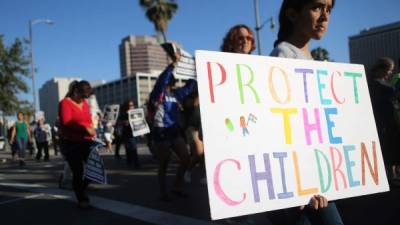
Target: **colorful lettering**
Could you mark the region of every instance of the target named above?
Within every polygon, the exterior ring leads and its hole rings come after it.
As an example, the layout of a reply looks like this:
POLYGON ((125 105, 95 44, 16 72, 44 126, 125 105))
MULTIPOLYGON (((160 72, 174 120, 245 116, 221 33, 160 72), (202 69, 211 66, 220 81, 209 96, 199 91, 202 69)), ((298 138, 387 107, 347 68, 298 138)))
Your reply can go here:
POLYGON ((263 172, 257 172, 256 169, 255 160, 255 156, 253 155, 249 155, 248 157, 250 168, 250 172, 251 176, 252 184, 254 199, 255 202, 260 202, 260 198, 258 185, 258 181, 261 180, 265 180, 267 185, 269 198, 270 200, 275 199, 275 194, 274 190, 273 183, 271 168, 269 154, 264 152, 263 156, 264 162, 264 167, 265 171, 263 172))
POLYGON ((256 91, 253 86, 251 86, 254 80, 254 74, 252 70, 248 65, 243 64, 239 64, 237 65, 236 66, 237 78, 239 91, 241 103, 244 104, 244 94, 243 87, 246 86, 252 91, 255 97, 257 103, 260 103, 260 100, 258 95, 256 91), (241 67, 245 67, 250 73, 250 80, 245 84, 243 84, 242 78, 241 67))
POLYGON ((285 143, 288 144, 292 144, 292 135, 290 118, 290 114, 297 114, 297 109, 295 108, 286 108, 288 109, 282 108, 272 108, 269 110, 273 113, 281 113, 283 117, 284 128, 285 138, 285 143))
POLYGON ((220 172, 222 165, 228 162, 233 162, 236 166, 239 171, 241 169, 240 162, 234 159, 226 159, 217 164, 215 171, 214 172, 214 177, 213 181, 214 185, 214 189, 216 193, 217 196, 226 204, 230 206, 235 206, 241 204, 246 198, 246 193, 243 193, 242 199, 238 201, 236 201, 228 197, 223 190, 220 183, 220 172))
MULTIPOLYGON (((212 76, 211 63, 213 62, 207 62, 208 79, 209 87, 210 97, 210 101, 213 103, 215 103, 214 92, 213 75, 212 76)), ((214 63, 218 65, 221 71, 221 80, 219 84, 217 84, 217 86, 222 85, 226 80, 226 72, 224 68, 221 64, 214 62, 214 63)))

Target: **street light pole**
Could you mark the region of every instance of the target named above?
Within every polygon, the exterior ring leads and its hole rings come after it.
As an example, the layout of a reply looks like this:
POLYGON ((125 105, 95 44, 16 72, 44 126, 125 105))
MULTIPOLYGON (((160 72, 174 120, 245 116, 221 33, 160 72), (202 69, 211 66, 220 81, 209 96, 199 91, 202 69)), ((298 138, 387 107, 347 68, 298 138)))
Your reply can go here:
POLYGON ((259 30, 261 29, 260 27, 260 23, 259 6, 259 0, 254 0, 255 12, 256 22, 256 26, 255 31, 256 29, 257 43, 258 55, 260 55, 262 54, 261 49, 261 44, 259 30))
POLYGON ((273 17, 270 17, 270 18, 266 20, 260 25, 260 21, 259 6, 259 0, 254 0, 255 13, 256 21, 256 27, 255 27, 257 39, 257 44, 258 54, 260 55, 262 54, 261 45, 260 34, 259 32, 264 26, 267 22, 270 22, 270 29, 273 30, 275 26, 275 23, 273 17))
POLYGON ((29 39, 30 55, 31 71, 32 87, 33 103, 33 107, 34 113, 36 113, 37 107, 36 89, 35 86, 35 70, 33 53, 32 36, 32 27, 34 24, 41 23, 45 23, 49 25, 51 25, 54 23, 50 20, 46 19, 41 19, 39 20, 29 20, 29 39))

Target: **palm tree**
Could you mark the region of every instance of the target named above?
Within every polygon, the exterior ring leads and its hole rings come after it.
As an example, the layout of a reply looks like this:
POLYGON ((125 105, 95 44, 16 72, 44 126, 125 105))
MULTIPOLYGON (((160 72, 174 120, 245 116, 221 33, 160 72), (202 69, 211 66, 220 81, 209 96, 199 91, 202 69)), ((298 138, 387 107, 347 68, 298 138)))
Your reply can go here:
POLYGON ((151 21, 154 25, 156 31, 161 33, 163 38, 163 42, 167 42, 166 33, 169 21, 171 20, 174 14, 177 11, 178 7, 174 0, 139 0, 139 3, 141 7, 145 10, 146 10, 146 15, 147 19, 151 21))
POLYGON ((311 53, 312 57, 316 60, 321 61, 332 61, 329 57, 329 53, 326 49, 319 47, 316 48, 311 51, 311 53))

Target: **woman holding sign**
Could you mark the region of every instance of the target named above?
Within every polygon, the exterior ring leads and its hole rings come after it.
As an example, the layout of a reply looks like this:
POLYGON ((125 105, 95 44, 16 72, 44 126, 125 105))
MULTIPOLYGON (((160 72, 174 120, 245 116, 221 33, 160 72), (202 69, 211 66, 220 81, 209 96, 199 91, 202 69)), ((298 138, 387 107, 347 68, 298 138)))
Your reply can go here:
POLYGON ((89 208, 89 199, 86 190, 88 184, 88 180, 83 178, 84 169, 83 165, 87 160, 90 152, 90 148, 93 139, 96 134, 92 121, 89 106, 86 100, 91 95, 92 91, 90 84, 86 81, 81 81, 75 83, 65 98, 60 102, 59 107, 60 128, 63 139, 62 143, 62 148, 68 163, 73 173, 73 188, 80 208, 89 208))
MULTIPOLYGON (((274 44, 274 48, 270 55, 280 57, 313 60, 309 48, 309 43, 311 39, 320 40, 327 30, 331 11, 335 3, 335 0, 284 0, 280 9, 279 20, 280 26, 277 39, 274 44)), ((343 224, 341 217, 334 203, 328 203, 326 198, 320 195, 316 195, 312 197, 308 206, 303 206, 298 209, 280 210, 271 213, 270 219, 273 219, 274 215, 282 219, 282 216, 290 224, 343 224)))
POLYGON ((128 100, 122 105, 121 109, 121 113, 117 121, 117 126, 121 126, 122 130, 122 136, 121 134, 122 143, 124 144, 126 155, 126 161, 128 166, 131 166, 133 164, 134 169, 139 169, 140 167, 138 155, 137 150, 136 138, 133 136, 133 132, 130 124, 129 123, 129 113, 128 115, 129 110, 135 109, 134 108, 134 103, 132 100, 128 100))

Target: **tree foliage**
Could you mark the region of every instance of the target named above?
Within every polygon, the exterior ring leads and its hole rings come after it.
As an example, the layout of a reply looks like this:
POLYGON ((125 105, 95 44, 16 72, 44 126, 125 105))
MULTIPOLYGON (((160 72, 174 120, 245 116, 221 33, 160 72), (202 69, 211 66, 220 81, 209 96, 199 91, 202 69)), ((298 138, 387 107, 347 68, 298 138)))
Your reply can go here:
POLYGON ((167 29, 169 21, 171 20, 173 16, 176 12, 178 8, 178 5, 172 0, 139 0, 139 3, 142 8, 146 11, 146 16, 149 21, 153 23, 156 31, 161 33, 163 37, 163 41, 165 42, 167 41, 166 34, 167 29))
POLYGON ((329 52, 325 49, 321 47, 318 47, 314 49, 311 52, 311 54, 314 59, 314 60, 323 61, 334 61, 329 58, 329 52))
POLYGON ((0 110, 6 115, 10 115, 18 111, 23 111, 28 112, 32 108, 28 101, 19 99, 17 94, 29 92, 28 85, 24 82, 24 77, 28 77, 29 73, 28 64, 29 66, 29 61, 24 53, 24 44, 21 40, 17 38, 10 46, 5 46, 3 35, 0 35, 0 104, 0 110))

